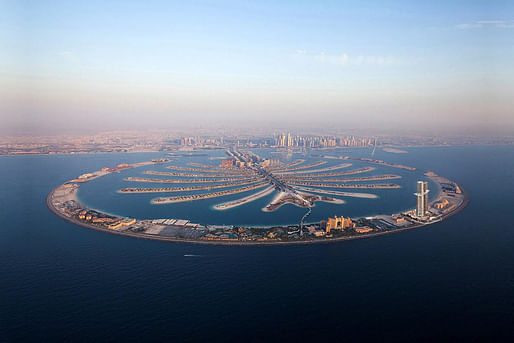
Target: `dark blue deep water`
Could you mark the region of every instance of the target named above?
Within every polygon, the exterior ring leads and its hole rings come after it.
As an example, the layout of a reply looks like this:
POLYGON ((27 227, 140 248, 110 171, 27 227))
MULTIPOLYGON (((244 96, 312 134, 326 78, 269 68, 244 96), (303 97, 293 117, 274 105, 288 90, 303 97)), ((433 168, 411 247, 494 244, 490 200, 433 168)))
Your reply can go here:
POLYGON ((408 341, 505 341, 514 337, 514 147, 440 147, 434 148, 412 148, 404 155, 378 152, 376 157, 431 170, 456 181, 468 190, 471 200, 466 210, 443 222, 425 228, 369 239, 337 243, 305 246, 254 247, 199 246, 141 240, 116 236, 81 228, 60 219, 47 210, 44 198, 53 187, 84 172, 119 163, 146 160, 151 154, 37 156, 0 157, 0 342, 32 341, 37 342, 69 341, 268 342, 397 340, 408 341))

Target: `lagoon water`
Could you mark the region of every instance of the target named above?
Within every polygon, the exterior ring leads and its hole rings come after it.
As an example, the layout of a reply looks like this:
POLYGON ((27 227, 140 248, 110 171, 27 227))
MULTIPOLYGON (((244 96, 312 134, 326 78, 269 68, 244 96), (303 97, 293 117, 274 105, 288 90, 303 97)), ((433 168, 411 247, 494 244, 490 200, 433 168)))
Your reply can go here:
MULTIPOLYGON (((191 194, 196 192, 121 194, 116 191, 125 187, 172 187, 206 185, 204 184, 173 184, 130 182, 124 179, 129 176, 157 179, 168 179, 174 177, 143 174, 146 170, 172 172, 165 167, 169 165, 188 167, 188 163, 193 162, 211 165, 219 165, 219 157, 226 158, 225 150, 203 151, 206 156, 190 157, 183 157, 161 165, 152 165, 123 171, 119 173, 113 173, 81 185, 78 195, 81 201, 90 207, 121 216, 128 216, 140 219, 153 219, 164 218, 187 219, 194 223, 206 224, 249 225, 260 226, 297 224, 307 210, 288 204, 273 212, 265 212, 261 210, 276 196, 277 191, 253 202, 224 211, 219 211, 212 208, 216 204, 241 198, 257 192, 261 189, 216 198, 172 204, 153 205, 149 202, 155 197, 191 194)), ((286 155, 270 153, 270 150, 254 150, 262 157, 281 158, 285 164, 300 159, 306 160, 300 166, 323 160, 324 165, 302 170, 303 171, 316 170, 351 162, 352 166, 334 171, 349 171, 369 167, 377 168, 369 172, 337 177, 341 178, 353 178, 394 173, 403 177, 395 180, 346 182, 359 184, 368 183, 395 183, 401 185, 402 189, 335 189, 333 190, 375 194, 379 196, 376 200, 350 197, 344 197, 345 202, 344 206, 321 202, 317 202, 308 220, 316 222, 338 214, 353 217, 374 215, 380 213, 393 213, 412 208, 415 200, 413 194, 416 190, 416 180, 421 179, 429 181, 432 191, 429 198, 436 198, 438 190, 434 183, 423 175, 423 171, 411 171, 357 161, 330 159, 322 159, 311 155, 321 154, 319 151, 286 155)), ((321 151, 321 153, 339 156, 346 155, 361 157, 370 155, 369 149, 334 149, 321 151)), ((156 157, 167 157, 163 154, 139 154, 139 161, 149 160, 156 157)), ((205 193, 210 191, 198 191, 195 193, 205 193)))
MULTIPOLYGON (((45 196, 56 186, 82 173, 125 162, 137 162, 163 156, 159 153, 32 156, 0 157, 0 318, 0 342, 39 341, 133 341, 208 342, 247 341, 252 342, 318 340, 331 337, 333 341, 354 341, 390 339, 409 340, 495 340, 513 338, 514 306, 514 172, 514 147, 431 147, 407 149, 409 154, 394 154, 377 150, 374 157, 434 171, 459 183, 470 193, 470 204, 460 213, 442 222, 420 229, 363 240, 304 246, 237 247, 188 245, 120 237, 78 227, 55 216, 46 208, 45 196)), ((210 209, 211 203, 202 204, 199 211, 178 206, 152 206, 136 195, 116 194, 120 186, 134 186, 121 179, 128 175, 141 176, 142 170, 135 169, 123 174, 110 175, 85 185, 78 195, 86 204, 118 214, 140 217, 182 217, 203 223, 223 223, 230 220, 242 224, 294 222, 305 210, 290 207, 266 217, 259 211, 266 198, 221 216, 210 209)), ((402 185, 402 190, 384 190, 378 200, 351 199, 339 207, 344 215, 365 215, 405 209, 412 202, 411 179, 406 172, 403 179, 393 181, 402 185)), ((318 205, 312 215, 315 221, 334 209, 318 205)), ((374 173, 402 173, 397 169, 382 168, 374 173)), ((358 148, 346 153, 363 154, 358 148)), ((359 168, 357 162, 347 170, 359 168)))

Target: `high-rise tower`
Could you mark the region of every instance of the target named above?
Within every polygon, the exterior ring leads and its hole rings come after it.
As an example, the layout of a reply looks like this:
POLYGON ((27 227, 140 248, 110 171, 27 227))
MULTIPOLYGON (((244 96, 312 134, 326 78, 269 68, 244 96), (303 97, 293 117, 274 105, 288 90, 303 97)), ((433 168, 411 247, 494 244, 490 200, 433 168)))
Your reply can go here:
POLYGON ((417 184, 417 193, 415 193, 417 199, 416 208, 416 216, 421 217, 425 216, 427 214, 428 210, 428 183, 425 181, 418 181, 417 184))

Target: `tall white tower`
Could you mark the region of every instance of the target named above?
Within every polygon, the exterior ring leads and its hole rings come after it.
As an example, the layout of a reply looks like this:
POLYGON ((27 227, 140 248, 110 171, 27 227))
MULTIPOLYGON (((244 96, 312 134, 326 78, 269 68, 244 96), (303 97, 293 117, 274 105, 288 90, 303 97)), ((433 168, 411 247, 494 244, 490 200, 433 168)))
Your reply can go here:
POLYGON ((416 206, 416 214, 419 218, 425 216, 428 211, 428 183, 425 181, 418 181, 417 184, 417 193, 415 193, 417 201, 416 206))

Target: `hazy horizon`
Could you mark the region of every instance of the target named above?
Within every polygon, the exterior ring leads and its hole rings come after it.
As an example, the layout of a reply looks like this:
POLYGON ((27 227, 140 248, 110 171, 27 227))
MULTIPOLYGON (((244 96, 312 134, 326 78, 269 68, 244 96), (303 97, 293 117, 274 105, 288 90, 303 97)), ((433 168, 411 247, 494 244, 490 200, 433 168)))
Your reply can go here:
POLYGON ((284 2, 207 1, 177 2, 64 2, 0 1, 0 66, 0 133, 5 134, 54 134, 58 132, 81 133, 110 130, 137 130, 206 127, 308 130, 326 127, 331 130, 381 131, 400 134, 406 130, 428 134, 460 134, 498 136, 514 133, 514 43, 514 3, 506 1, 434 1, 427 3, 405 1, 356 3, 348 1, 284 2))

